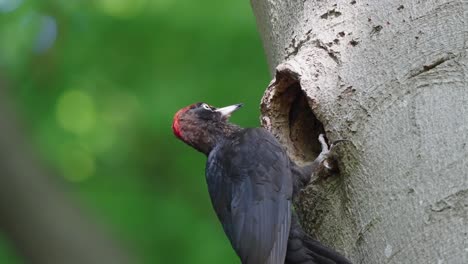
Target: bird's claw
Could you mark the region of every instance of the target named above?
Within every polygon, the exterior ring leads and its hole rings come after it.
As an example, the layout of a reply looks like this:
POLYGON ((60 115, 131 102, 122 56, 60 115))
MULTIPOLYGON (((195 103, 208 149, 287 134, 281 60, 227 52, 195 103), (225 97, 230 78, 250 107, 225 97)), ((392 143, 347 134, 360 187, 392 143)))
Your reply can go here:
POLYGON ((331 153, 334 147, 339 143, 349 141, 349 140, 344 139, 340 139, 333 142, 332 143, 329 147, 325 139, 325 138, 324 134, 320 134, 318 138, 319 141, 322 149, 320 154, 319 155, 316 160, 320 165, 318 166, 323 167, 323 173, 320 173, 321 177, 326 177, 331 175, 338 171, 336 159, 333 158, 331 153))
POLYGON ((322 151, 321 153, 326 152, 330 151, 329 150, 328 145, 325 140, 324 134, 320 134, 318 138, 319 142, 321 143, 322 151))

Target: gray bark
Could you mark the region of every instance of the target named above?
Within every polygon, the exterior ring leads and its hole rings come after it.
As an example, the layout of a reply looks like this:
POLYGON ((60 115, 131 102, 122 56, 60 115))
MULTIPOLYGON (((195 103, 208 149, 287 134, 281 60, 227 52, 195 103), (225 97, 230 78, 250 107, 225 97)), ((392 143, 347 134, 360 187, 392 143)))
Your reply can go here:
POLYGON ((262 103, 262 124, 278 137, 295 160, 301 162, 313 159, 319 152, 317 136, 323 130, 331 141, 342 138, 351 140, 350 144, 343 144, 337 149, 341 175, 309 187, 302 193, 297 205, 306 229, 321 241, 341 251, 356 263, 468 263, 468 102, 467 63, 468 1, 429 0, 425 1, 394 0, 370 1, 351 0, 341 1, 251 0, 274 79, 266 90, 262 103))

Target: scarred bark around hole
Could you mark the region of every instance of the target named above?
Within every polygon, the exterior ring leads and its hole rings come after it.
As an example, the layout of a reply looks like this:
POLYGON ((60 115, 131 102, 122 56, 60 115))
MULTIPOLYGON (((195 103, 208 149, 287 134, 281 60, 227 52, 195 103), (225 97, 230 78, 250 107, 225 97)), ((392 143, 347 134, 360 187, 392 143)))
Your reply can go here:
POLYGON ((323 182, 318 186, 310 186, 302 193, 298 206, 305 228, 321 241, 342 251, 356 263, 468 263, 468 96, 466 43, 468 26, 468 5, 466 1, 303 1, 251 0, 274 79, 268 87, 262 100, 262 125, 274 133, 286 147, 290 155, 298 162, 308 161, 316 157, 318 144, 316 134, 324 132, 330 140, 345 138, 353 141, 338 148, 341 176, 323 182))

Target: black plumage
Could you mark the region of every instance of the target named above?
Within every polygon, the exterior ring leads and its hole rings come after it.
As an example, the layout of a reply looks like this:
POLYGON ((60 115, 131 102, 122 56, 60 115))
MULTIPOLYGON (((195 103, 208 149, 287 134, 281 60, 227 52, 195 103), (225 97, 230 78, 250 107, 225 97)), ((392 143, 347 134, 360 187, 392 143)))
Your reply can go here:
POLYGON ((261 128, 242 129, 219 143, 211 152, 208 157, 206 169, 206 178, 212 202, 217 215, 223 226, 225 232, 243 263, 255 264, 260 263, 284 263, 291 220, 292 181, 289 160, 285 153, 271 134, 261 128))
POLYGON ((267 131, 261 128, 242 128, 228 122, 228 118, 240 105, 231 106, 218 109, 203 103, 199 103, 180 110, 174 118, 173 129, 177 137, 208 156, 206 167, 206 180, 214 209, 232 246, 244 264, 306 264, 351 263, 342 256, 309 237, 302 229, 292 207, 292 196, 309 181, 311 173, 321 165, 323 160, 317 160, 307 167, 299 167, 290 160, 280 143, 267 131))

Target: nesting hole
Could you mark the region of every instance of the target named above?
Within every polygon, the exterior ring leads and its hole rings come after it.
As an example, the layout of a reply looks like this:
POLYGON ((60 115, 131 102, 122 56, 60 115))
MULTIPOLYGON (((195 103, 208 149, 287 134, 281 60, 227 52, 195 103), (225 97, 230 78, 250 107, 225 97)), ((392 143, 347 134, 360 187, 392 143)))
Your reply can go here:
POLYGON ((321 146, 318 140, 318 135, 325 132, 322 124, 313 112, 311 108, 313 104, 302 90, 300 84, 297 80, 292 80, 286 76, 282 75, 279 82, 277 82, 275 87, 276 93, 266 114, 271 118, 271 127, 276 134, 285 146, 290 156, 300 163, 313 160, 321 153, 321 146))
POLYGON ((314 159, 321 153, 321 146, 318 140, 319 134, 324 133, 324 129, 322 124, 316 117, 312 111, 308 103, 307 97, 301 89, 298 83, 291 89, 296 90, 295 96, 290 106, 288 115, 289 137, 294 148, 297 157, 304 161, 309 161, 314 159))

